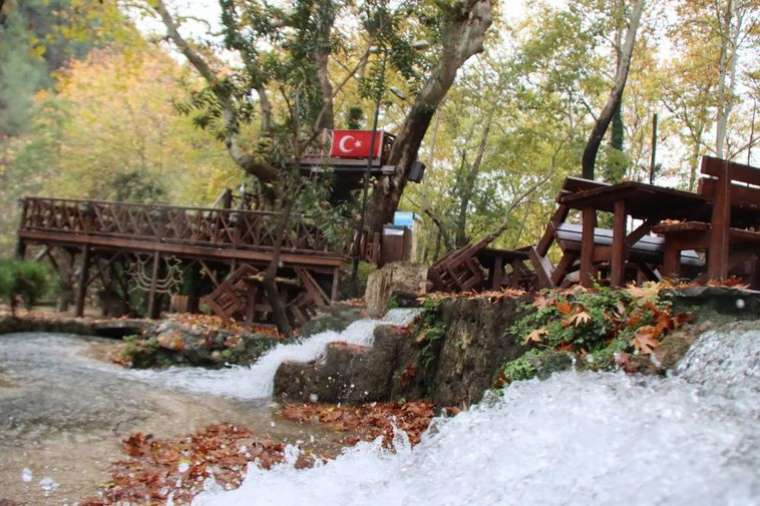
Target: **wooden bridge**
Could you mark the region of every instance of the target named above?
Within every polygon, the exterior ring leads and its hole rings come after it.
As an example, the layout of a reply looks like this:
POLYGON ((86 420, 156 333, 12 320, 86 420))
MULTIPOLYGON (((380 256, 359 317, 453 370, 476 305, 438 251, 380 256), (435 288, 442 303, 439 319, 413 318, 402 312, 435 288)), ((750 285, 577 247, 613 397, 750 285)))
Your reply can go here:
MULTIPOLYGON (((187 293, 190 309, 195 311, 200 297, 219 314, 253 321, 266 318, 268 308, 265 301, 256 299, 255 274, 270 263, 281 224, 279 214, 255 210, 147 205, 99 201, 28 197, 21 201, 22 210, 19 231, 19 253, 22 257, 29 246, 41 246, 38 256, 48 258, 60 272, 64 260, 76 277, 76 314, 82 316, 88 287, 97 278, 106 290, 118 292, 125 301, 129 298, 130 284, 129 274, 149 295, 149 313, 155 317, 160 311, 159 293, 178 294, 183 281, 193 286, 187 293), (169 277, 171 270, 175 276, 174 283, 169 277)), ((343 253, 332 250, 317 223, 305 217, 294 217, 285 235, 280 257, 283 292, 294 320, 306 319, 313 306, 324 304, 337 296, 340 267, 346 258, 343 253)))

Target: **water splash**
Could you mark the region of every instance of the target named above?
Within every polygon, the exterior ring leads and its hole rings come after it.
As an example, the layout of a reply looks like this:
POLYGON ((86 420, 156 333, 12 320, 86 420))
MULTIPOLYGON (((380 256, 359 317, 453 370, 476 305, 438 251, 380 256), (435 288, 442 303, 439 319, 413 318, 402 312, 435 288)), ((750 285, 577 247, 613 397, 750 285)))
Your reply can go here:
POLYGON ((328 331, 317 334, 294 343, 280 344, 266 353, 252 366, 237 366, 216 370, 175 367, 164 370, 127 371, 135 376, 144 380, 158 382, 168 386, 199 393, 207 393, 245 399, 260 399, 272 396, 274 376, 281 363, 288 361, 307 362, 318 359, 324 354, 327 344, 331 342, 342 341, 358 345, 372 345, 374 338, 374 329, 381 324, 405 325, 409 323, 420 311, 416 309, 391 309, 381 320, 363 319, 352 323, 342 332, 328 331))
POLYGON ((403 443, 396 454, 387 453, 379 444, 361 444, 348 450, 333 462, 307 470, 298 470, 285 463, 267 472, 252 466, 242 486, 235 491, 200 495, 194 502, 195 506, 331 504, 372 505, 574 505, 755 505, 760 504, 760 430, 756 412, 740 409, 726 409, 727 405, 760 406, 760 391, 757 372, 760 341, 757 330, 703 335, 678 368, 678 374, 668 378, 645 378, 617 373, 559 373, 544 381, 517 382, 474 408, 451 419, 435 421, 435 426, 413 450, 403 443))

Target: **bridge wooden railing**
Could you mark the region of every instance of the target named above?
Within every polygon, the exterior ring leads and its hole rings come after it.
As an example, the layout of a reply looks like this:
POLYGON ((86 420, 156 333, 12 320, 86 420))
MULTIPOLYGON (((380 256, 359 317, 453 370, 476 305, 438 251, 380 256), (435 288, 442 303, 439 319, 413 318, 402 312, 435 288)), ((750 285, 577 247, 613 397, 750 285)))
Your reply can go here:
MULTIPOLYGON (((135 204, 101 201, 28 197, 21 200, 22 214, 19 230, 63 234, 98 236, 208 247, 260 250, 272 250, 276 240, 279 226, 278 213, 230 209, 135 204)), ((283 251, 311 255, 342 255, 330 248, 326 238, 317 225, 306 218, 293 217, 283 243, 283 251)))

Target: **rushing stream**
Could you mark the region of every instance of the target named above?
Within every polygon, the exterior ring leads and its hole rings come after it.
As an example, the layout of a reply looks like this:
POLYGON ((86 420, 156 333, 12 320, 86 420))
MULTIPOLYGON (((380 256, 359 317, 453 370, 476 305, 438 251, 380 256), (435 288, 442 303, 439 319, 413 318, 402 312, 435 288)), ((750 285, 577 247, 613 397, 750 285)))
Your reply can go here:
POLYGON ((561 373, 545 381, 518 382, 504 392, 453 418, 438 421, 414 450, 402 442, 396 454, 383 451, 378 444, 362 444, 349 450, 333 462, 306 471, 286 464, 266 472, 251 466, 242 488, 228 492, 208 492, 195 499, 196 506, 329 504, 334 505, 614 505, 760 505, 760 331, 738 325, 724 332, 704 334, 682 361, 675 376, 664 379, 627 376, 622 373, 561 373))
MULTIPOLYGON (((760 332, 757 325, 738 324, 701 336, 670 378, 646 378, 618 373, 561 373, 543 381, 519 382, 453 418, 436 420, 420 444, 412 450, 399 433, 396 453, 389 453, 377 444, 360 443, 333 461, 308 470, 298 470, 286 463, 266 472, 252 465, 242 487, 232 492, 210 490, 196 498, 195 505, 444 505, 760 505, 760 332)), ((63 504, 90 494, 106 477, 107 463, 117 458, 119 438, 135 429, 165 437, 189 432, 206 424, 224 421, 246 425, 256 432, 291 441, 316 435, 327 441, 331 437, 313 428, 273 420, 269 403, 274 372, 282 361, 317 359, 329 341, 344 340, 357 344, 370 344, 377 321, 361 320, 341 333, 325 332, 294 344, 277 346, 251 367, 235 367, 214 371, 186 368, 152 371, 125 370, 93 357, 114 343, 53 334, 23 334, 0 336, 0 497, 26 501, 30 504, 63 504)), ((393 311, 384 321, 403 324, 412 314, 407 311, 393 311)))

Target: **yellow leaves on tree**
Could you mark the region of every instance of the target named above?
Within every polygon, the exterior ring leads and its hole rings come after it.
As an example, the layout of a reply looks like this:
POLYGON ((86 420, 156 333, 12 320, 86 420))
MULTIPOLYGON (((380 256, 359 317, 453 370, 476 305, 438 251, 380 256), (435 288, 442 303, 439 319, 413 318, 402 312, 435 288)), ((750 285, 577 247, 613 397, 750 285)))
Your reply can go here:
POLYGON ((97 50, 81 61, 73 61, 57 77, 57 95, 47 98, 55 101, 66 113, 66 119, 57 133, 60 153, 47 191, 60 197, 170 201, 191 204, 210 203, 223 187, 239 185, 242 174, 229 157, 223 145, 215 139, 213 133, 197 128, 189 116, 181 115, 173 104, 187 100, 189 90, 196 86, 189 73, 168 55, 148 45, 140 45, 127 51, 97 50), (127 181, 120 185, 114 181, 127 181))

